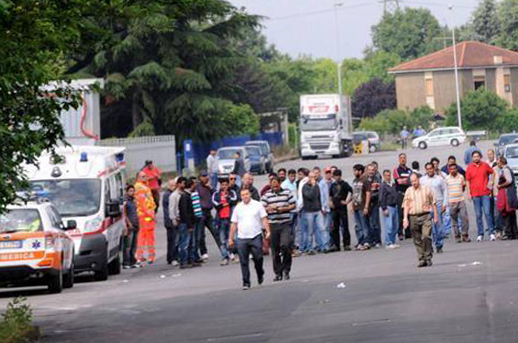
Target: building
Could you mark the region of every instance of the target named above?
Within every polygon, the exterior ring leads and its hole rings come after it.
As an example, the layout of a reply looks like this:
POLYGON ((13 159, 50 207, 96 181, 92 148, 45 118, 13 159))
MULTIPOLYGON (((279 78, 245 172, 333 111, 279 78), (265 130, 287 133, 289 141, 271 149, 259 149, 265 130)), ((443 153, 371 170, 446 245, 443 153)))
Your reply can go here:
MULTIPOLYGON (((456 99, 453 47, 449 47, 432 54, 401 64, 389 70, 395 77, 397 100, 397 108, 403 110, 411 110, 421 106, 427 105, 440 114, 444 114, 445 111, 456 99)), ((459 81, 459 88, 461 97, 470 91, 483 87, 494 92, 513 105, 518 107, 518 53, 513 51, 479 42, 469 41, 456 44, 459 81)))

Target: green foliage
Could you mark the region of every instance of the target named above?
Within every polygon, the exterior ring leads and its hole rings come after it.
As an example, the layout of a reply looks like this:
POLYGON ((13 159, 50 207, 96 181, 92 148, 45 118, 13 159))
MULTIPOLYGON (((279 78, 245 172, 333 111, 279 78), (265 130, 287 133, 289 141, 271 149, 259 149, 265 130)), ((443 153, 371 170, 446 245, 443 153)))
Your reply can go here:
POLYGON ((507 112, 503 115, 498 118, 497 121, 496 125, 495 125, 498 131, 502 133, 506 133, 516 131, 518 132, 518 109, 514 108, 512 108, 507 112))
POLYGON ((246 104, 242 105, 235 105, 228 103, 228 110, 225 115, 224 120, 228 128, 227 130, 228 134, 233 135, 241 135, 245 134, 250 135, 257 134, 260 129, 260 123, 259 116, 255 114, 253 110, 250 106, 246 104))
POLYGON ((497 40, 497 44, 511 50, 518 50, 518 0, 502 0, 499 4, 498 9, 498 13, 500 28, 500 34, 497 40))
POLYGON ((39 330, 32 325, 32 319, 33 315, 32 310, 26 302, 26 298, 18 297, 9 302, 6 312, 2 314, 2 321, 0 321, 0 342, 5 343, 22 343, 31 342, 37 339, 39 335, 39 330))
POLYGON ((155 130, 153 125, 149 120, 145 120, 135 128, 135 129, 127 136, 132 138, 137 137, 155 136, 155 130))
POLYGON ((362 118, 369 117, 373 117, 378 113, 386 109, 392 109, 396 107, 396 99, 395 86, 394 82, 386 83, 378 78, 374 78, 363 84, 357 88, 352 99, 352 110, 353 116, 362 118))
MULTIPOLYGON (((509 103, 501 98, 495 93, 484 88, 477 89, 479 90, 468 92, 461 100, 462 125, 464 129, 469 130, 479 129, 494 130, 500 130, 499 124, 499 119, 509 112, 509 103)), ((457 118, 457 106, 454 102, 446 111, 446 125, 458 125, 457 118)))
POLYGON ((392 14, 390 13, 384 14, 380 22, 372 27, 372 34, 373 46, 375 51, 383 51, 393 53, 399 56, 403 61, 416 58, 436 50, 440 45, 434 38, 441 36, 441 28, 437 20, 428 9, 420 8, 406 8, 403 10, 399 10, 392 14))
POLYGON ((400 110, 385 110, 379 113, 373 118, 365 118, 360 121, 359 128, 363 130, 375 131, 379 133, 383 133, 398 134, 405 125, 409 129, 411 129, 421 125, 426 130, 428 130, 433 119, 433 110, 425 106, 416 109, 411 112, 407 112, 400 110))
POLYGON ((299 145, 299 136, 298 132, 297 125, 296 123, 290 123, 288 129, 289 142, 289 146, 293 149, 297 149, 299 145))
POLYGON ((495 44, 500 33, 500 21, 497 12, 496 0, 481 0, 478 6, 472 16, 471 26, 473 31, 473 39, 490 44, 495 44))

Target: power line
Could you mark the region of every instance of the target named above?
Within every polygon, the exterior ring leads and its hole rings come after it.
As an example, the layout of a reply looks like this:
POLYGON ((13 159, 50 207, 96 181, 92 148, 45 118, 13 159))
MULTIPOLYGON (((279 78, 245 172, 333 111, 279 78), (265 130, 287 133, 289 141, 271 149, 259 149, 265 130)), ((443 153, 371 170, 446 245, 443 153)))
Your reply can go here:
MULTIPOLYGON (((330 13, 335 11, 335 6, 330 8, 316 11, 306 12, 291 15, 280 17, 271 18, 267 18, 264 20, 271 21, 278 21, 291 19, 315 15, 330 13)), ((372 5, 376 3, 368 2, 370 3, 361 3, 357 4, 343 5, 337 8, 338 11, 343 11, 341 10, 356 8, 372 5)))
MULTIPOLYGON (((401 1, 405 4, 412 4, 417 5, 432 6, 448 8, 449 4, 443 3, 424 1, 409 1, 403 0, 401 1)), ((471 9, 475 9, 476 7, 477 6, 458 5, 454 5, 452 6, 456 8, 471 9)))

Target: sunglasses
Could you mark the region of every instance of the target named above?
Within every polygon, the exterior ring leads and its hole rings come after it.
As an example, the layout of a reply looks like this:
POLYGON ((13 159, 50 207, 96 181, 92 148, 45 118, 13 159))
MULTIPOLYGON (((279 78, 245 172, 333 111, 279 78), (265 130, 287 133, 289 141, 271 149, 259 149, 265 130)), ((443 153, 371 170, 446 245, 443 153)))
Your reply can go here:
POLYGON ((229 178, 229 180, 236 180, 236 178, 229 178))

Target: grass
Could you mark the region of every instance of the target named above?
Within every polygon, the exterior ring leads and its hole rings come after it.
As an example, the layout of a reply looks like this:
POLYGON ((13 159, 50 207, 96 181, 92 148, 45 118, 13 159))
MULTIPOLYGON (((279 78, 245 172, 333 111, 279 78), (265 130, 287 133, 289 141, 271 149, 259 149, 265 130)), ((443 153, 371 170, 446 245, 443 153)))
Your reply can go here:
POLYGON ((380 146, 380 150, 378 151, 396 151, 400 148, 400 144, 389 142, 382 142, 380 146))
POLYGON ((26 303, 27 299, 23 297, 15 297, 8 305, 6 312, 2 314, 2 319, 0 322, 0 342, 5 343, 27 343, 36 341, 40 335, 39 329, 32 324, 33 315, 31 307, 26 303))

